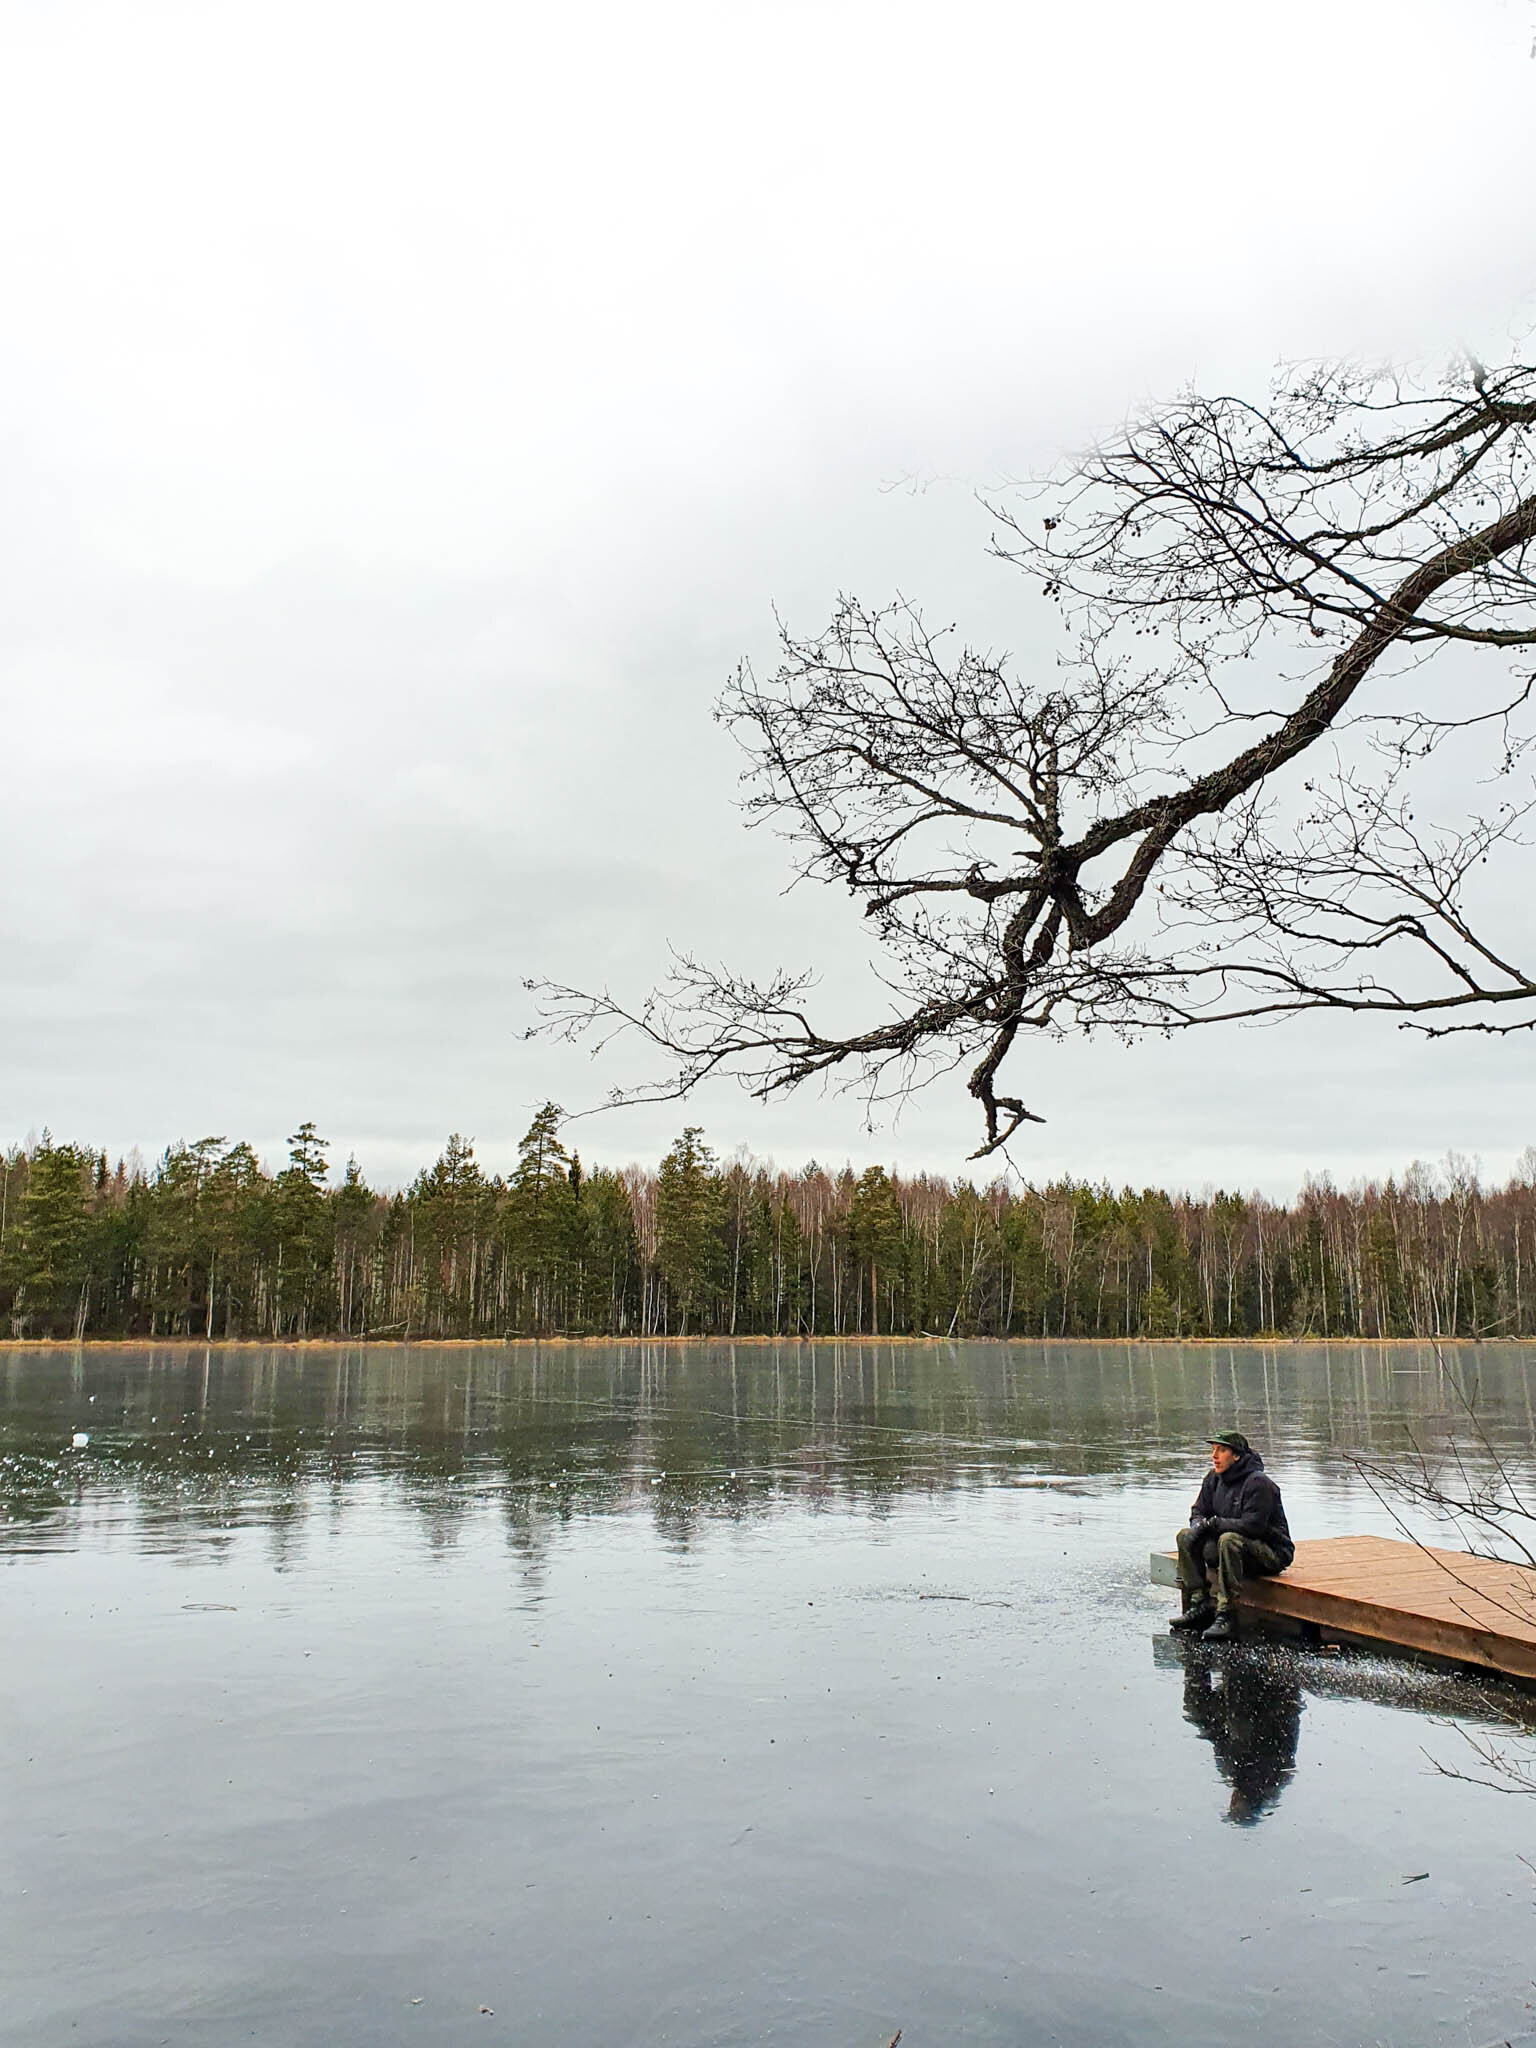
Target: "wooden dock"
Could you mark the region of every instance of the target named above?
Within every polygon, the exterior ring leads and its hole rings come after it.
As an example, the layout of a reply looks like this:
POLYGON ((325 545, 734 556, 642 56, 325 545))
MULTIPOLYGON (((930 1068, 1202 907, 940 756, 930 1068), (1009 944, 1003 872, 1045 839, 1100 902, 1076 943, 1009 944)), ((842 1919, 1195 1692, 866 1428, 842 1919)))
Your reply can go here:
MULTIPOLYGON (((1536 1686, 1536 1569, 1374 1535, 1299 1541, 1294 1562, 1281 1576, 1247 1580, 1239 1607, 1242 1615, 1287 1622, 1330 1639, 1345 1639, 1489 1670, 1536 1686)), ((1153 1554, 1152 1577, 1159 1584, 1175 1584, 1175 1558, 1172 1552, 1153 1554)))

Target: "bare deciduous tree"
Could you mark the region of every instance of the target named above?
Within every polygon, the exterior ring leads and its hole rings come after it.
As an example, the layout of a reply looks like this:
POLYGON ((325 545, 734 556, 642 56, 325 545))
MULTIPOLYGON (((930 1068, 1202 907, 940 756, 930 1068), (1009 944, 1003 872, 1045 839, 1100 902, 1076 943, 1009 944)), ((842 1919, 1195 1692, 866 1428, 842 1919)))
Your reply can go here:
POLYGON ((753 981, 683 954, 644 1005, 541 982, 542 1029, 570 1036, 636 1029, 667 1062, 663 1078, 612 1099, 679 1097, 714 1072, 731 1071, 762 1096, 833 1073, 861 1083, 875 1102, 963 1061, 986 1122, 981 1157, 1039 1116, 999 1080, 1023 1033, 1166 1030, 1315 1009, 1386 1013, 1430 1032, 1527 1029, 1536 1021, 1536 977, 1476 919, 1475 873, 1496 843, 1516 839, 1532 801, 1519 779, 1533 675, 1521 659, 1536 642, 1536 368, 1465 362, 1433 384, 1346 365, 1286 374, 1266 405, 1189 394, 1133 424, 1057 477, 998 503, 995 548, 1059 608, 1062 653, 1043 676, 931 630, 905 601, 874 609, 846 597, 816 638, 782 634, 782 664, 766 683, 743 665, 719 706, 749 753, 748 814, 787 836, 801 876, 846 886, 882 943, 893 1012, 848 1035, 818 1030, 807 1009, 811 973, 753 981), (1454 734, 1482 742, 1504 793, 1485 791, 1451 824, 1423 822, 1414 807, 1426 764, 1454 734))

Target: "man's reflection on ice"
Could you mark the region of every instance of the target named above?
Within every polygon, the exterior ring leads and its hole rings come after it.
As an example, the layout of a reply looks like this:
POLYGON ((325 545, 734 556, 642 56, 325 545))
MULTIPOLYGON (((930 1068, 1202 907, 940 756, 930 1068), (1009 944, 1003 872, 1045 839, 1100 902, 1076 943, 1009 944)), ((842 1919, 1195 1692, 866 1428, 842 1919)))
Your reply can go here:
POLYGON ((1255 1825, 1272 1809, 1295 1772, 1302 1705, 1301 1687, 1293 1661, 1282 1651, 1235 1646, 1217 1655, 1196 1642, 1179 1645, 1184 1671, 1184 1716, 1213 1746, 1219 1773, 1232 1790, 1226 1818, 1238 1825, 1255 1825))

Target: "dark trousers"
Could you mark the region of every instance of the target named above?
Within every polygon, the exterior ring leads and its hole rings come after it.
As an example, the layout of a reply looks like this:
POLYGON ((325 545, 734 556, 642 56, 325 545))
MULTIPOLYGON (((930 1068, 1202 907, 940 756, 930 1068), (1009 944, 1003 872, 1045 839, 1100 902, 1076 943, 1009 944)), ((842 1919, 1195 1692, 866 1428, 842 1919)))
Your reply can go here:
POLYGON ((1212 1596, 1211 1573, 1215 1574, 1215 1600, 1219 1610, 1229 1610, 1233 1605, 1246 1575, 1276 1575, 1285 1568, 1285 1560, 1271 1545, 1229 1531, 1214 1537, 1198 1536, 1187 1527, 1177 1533, 1178 1583, 1188 1596, 1189 1604, 1208 1604, 1212 1596))

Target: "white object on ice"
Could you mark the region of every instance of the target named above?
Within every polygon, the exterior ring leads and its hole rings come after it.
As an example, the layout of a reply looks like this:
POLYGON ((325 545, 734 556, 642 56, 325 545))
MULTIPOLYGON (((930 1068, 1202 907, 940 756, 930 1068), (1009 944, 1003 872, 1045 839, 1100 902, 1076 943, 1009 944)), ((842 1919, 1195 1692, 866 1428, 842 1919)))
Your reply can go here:
POLYGON ((82 1449, 88 1446, 90 1440, 88 1432, 77 1431, 73 1434, 71 1447, 75 1449, 82 1449))

